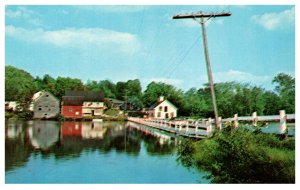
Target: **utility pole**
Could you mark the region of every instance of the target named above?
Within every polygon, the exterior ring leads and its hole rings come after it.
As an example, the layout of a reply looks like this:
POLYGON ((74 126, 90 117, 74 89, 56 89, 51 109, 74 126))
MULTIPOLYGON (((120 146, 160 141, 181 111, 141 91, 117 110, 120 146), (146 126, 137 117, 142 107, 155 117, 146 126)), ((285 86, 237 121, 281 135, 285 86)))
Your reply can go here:
POLYGON ((212 101, 213 111, 214 109, 215 123, 217 128, 220 128, 220 124, 219 123, 217 106, 216 101, 213 79, 210 63, 210 60, 208 50, 207 39, 206 35, 205 22, 211 18, 216 17, 232 16, 231 15, 231 13, 218 13, 204 14, 200 12, 201 13, 193 14, 177 15, 173 16, 173 19, 184 19, 191 18, 197 21, 196 18, 201 18, 200 23, 202 27, 202 32, 204 48, 206 63, 208 78, 210 86, 211 97, 212 101), (204 19, 205 17, 209 19, 205 20, 204 19))

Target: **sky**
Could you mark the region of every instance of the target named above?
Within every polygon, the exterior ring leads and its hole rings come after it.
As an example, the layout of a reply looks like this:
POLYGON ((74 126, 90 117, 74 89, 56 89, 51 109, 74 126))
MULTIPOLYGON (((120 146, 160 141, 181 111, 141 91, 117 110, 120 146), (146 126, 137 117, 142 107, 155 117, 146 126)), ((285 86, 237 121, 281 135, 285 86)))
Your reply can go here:
POLYGON ((272 80, 276 74, 283 72, 295 77, 295 6, 289 5, 259 5, 255 6, 239 5, 221 5, 217 6, 199 5, 151 5, 119 6, 95 5, 91 6, 77 5, 5 5, 5 65, 11 65, 27 71, 34 77, 43 77, 46 73, 55 78, 59 76, 66 77, 79 78, 85 83, 89 80, 99 81, 108 79, 115 83, 132 79, 140 79, 144 91, 151 81, 167 83, 185 91, 193 87, 200 88, 208 82, 200 22, 192 19, 183 19, 173 20, 172 16, 179 14, 203 12, 209 13, 232 12, 231 16, 227 17, 211 18, 206 23, 206 29, 209 53, 214 82, 223 82, 236 81, 259 86, 268 90, 273 90, 272 80))

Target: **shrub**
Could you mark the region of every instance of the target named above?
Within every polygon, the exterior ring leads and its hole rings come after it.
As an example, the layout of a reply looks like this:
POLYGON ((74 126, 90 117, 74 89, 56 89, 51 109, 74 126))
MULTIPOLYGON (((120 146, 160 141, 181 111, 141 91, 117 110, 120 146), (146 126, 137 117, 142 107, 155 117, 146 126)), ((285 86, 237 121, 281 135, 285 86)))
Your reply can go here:
MULTIPOLYGON (((206 177, 211 179, 213 183, 295 183, 295 146, 294 139, 288 139, 280 140, 278 136, 260 133, 255 133, 242 128, 236 128, 238 129, 226 130, 223 132, 214 134, 214 137, 195 142, 190 145, 193 148, 180 146, 178 154, 189 153, 193 163, 196 167, 210 171, 211 175, 206 177), (183 150, 185 147, 187 151, 183 150)), ((179 156, 180 161, 182 157, 183 156, 179 156)))

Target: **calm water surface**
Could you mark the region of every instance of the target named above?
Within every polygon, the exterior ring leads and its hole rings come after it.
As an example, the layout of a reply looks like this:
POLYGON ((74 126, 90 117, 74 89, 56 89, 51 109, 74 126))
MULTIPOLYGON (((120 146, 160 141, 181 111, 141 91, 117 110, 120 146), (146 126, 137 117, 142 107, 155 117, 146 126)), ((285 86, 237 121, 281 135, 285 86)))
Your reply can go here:
POLYGON ((5 133, 5 183, 97 183, 101 184, 124 183, 164 184, 167 183, 171 184, 178 183, 186 184, 197 183, 209 183, 203 176, 208 174, 207 173, 185 168, 176 161, 176 145, 182 142, 180 138, 143 126, 128 122, 121 123, 115 122, 96 123, 88 122, 63 122, 61 123, 53 121, 29 121, 25 122, 10 120, 6 122, 5 133))

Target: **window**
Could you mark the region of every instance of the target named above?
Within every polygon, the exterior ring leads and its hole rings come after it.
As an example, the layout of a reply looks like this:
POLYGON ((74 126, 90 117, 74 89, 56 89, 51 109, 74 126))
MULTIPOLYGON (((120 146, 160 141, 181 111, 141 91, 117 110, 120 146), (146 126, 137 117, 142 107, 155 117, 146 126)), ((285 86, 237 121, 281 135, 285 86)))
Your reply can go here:
POLYGON ((165 115, 166 120, 167 119, 169 118, 169 114, 167 112, 165 115))
POLYGON ((162 111, 162 106, 160 106, 159 109, 159 111, 162 111))
POLYGON ((73 112, 73 109, 72 108, 68 108, 68 112, 73 112))
POLYGON ((157 115, 157 117, 161 117, 161 112, 158 112, 157 115))
POLYGON ((171 112, 171 118, 175 117, 174 114, 174 112, 171 112))
POLYGON ((40 111, 43 109, 41 107, 37 109, 40 111))
POLYGON ((166 112, 168 112, 168 107, 166 105, 164 108, 165 113, 166 112))

